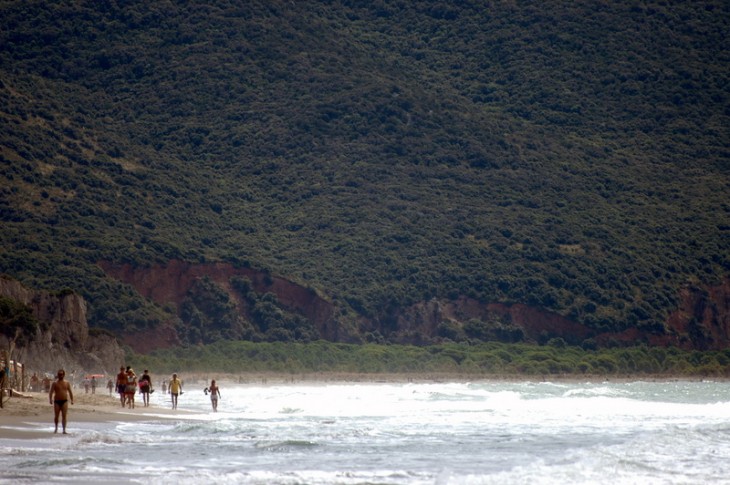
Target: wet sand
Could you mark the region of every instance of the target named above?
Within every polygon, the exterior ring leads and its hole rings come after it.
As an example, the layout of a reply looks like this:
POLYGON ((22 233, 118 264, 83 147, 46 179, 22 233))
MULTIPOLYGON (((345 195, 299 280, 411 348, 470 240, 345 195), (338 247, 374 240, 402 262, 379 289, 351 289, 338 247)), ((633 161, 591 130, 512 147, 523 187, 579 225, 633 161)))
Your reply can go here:
MULTIPOLYGON (((67 417, 67 429, 71 432, 77 422, 123 422, 158 421, 162 419, 173 419, 177 416, 185 415, 186 411, 152 405, 143 407, 141 397, 138 397, 135 409, 122 408, 118 395, 111 396, 107 393, 88 394, 76 391, 74 395, 74 404, 69 406, 67 417)), ((0 411, 0 439, 31 439, 45 437, 53 433, 54 423, 53 405, 49 403, 48 394, 27 392, 27 397, 11 397, 0 411)), ((59 416, 59 433, 61 433, 61 425, 59 416)))

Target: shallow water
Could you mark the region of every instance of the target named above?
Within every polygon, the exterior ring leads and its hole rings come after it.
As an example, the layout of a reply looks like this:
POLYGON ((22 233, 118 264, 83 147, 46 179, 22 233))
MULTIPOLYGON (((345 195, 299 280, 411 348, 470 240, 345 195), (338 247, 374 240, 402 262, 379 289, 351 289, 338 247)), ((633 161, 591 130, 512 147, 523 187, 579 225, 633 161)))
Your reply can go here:
MULTIPOLYGON (((32 440, 0 440, 0 480, 16 483, 96 483, 110 480, 121 483, 376 484, 647 483, 730 483, 730 383, 696 382, 570 383, 529 383, 481 382, 477 383, 406 383, 254 385, 232 386, 222 383, 219 413, 212 413, 208 397, 200 390, 189 389, 180 398, 179 409, 195 412, 175 419, 140 423, 75 423, 70 415, 71 436, 32 440)), ((168 397, 157 393, 152 395, 157 404, 169 406, 168 397)))

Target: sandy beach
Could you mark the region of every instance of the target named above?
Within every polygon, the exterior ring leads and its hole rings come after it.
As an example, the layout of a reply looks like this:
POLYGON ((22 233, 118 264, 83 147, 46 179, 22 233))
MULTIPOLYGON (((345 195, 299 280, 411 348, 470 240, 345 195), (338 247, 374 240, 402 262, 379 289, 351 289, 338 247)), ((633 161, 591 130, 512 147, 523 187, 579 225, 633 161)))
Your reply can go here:
MULTIPOLYGON (((107 393, 87 394, 78 390, 74 394, 74 404, 69 406, 67 418, 67 430, 73 430, 74 423, 85 422, 92 422, 147 421, 165 419, 173 419, 187 413, 183 410, 173 410, 169 408, 152 405, 148 407, 141 406, 141 397, 138 398, 138 404, 134 409, 122 408, 117 394, 111 396, 107 393)), ((0 409, 0 438, 7 439, 31 439, 45 437, 53 433, 54 421, 53 406, 49 402, 47 393, 26 392, 27 397, 14 397, 5 403, 4 408, 0 409), (47 426, 46 430, 39 430, 39 426, 47 426)))

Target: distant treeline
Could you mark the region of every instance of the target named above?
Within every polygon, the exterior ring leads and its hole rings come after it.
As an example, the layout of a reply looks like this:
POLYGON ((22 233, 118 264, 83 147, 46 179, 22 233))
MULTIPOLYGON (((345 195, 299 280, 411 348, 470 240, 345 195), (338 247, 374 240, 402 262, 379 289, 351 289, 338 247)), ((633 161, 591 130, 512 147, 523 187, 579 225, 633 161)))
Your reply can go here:
POLYGON ((528 376, 643 376, 676 377, 730 377, 730 350, 718 351, 686 351, 675 348, 636 347, 590 350, 569 346, 559 339, 555 339, 543 346, 520 344, 486 343, 477 345, 447 344, 424 347, 370 344, 361 345, 339 344, 321 341, 309 343, 289 343, 277 342, 263 343, 220 341, 213 344, 187 348, 174 348, 158 351, 150 355, 129 354, 127 361, 136 367, 154 369, 156 373, 185 371, 192 372, 220 372, 224 373, 269 372, 299 374, 316 373, 405 374, 439 374, 493 377, 528 376))

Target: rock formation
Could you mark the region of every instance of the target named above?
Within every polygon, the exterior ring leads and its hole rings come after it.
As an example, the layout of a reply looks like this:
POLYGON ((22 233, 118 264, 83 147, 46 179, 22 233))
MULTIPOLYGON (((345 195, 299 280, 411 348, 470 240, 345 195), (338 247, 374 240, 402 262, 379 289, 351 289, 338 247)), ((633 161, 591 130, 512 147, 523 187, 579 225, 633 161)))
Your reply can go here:
MULTIPOLYGON (((13 357, 25 364, 27 369, 40 372, 54 372, 59 368, 65 368, 69 374, 73 372, 113 373, 124 360, 124 353, 114 336, 101 332, 94 332, 90 334, 86 316, 87 308, 86 302, 81 296, 69 291, 64 291, 59 294, 27 288, 18 281, 5 276, 0 276, 0 296, 14 300, 30 308, 33 317, 41 323, 37 332, 26 345, 15 347, 13 357)), ((0 348, 6 350, 11 346, 9 337, 0 335, 0 348)))
MULTIPOLYGON (((313 290, 283 278, 250 268, 238 268, 226 263, 214 263, 196 264, 174 260, 165 265, 155 265, 147 267, 100 262, 99 266, 110 276, 134 287, 137 292, 161 306, 171 304, 178 308, 185 299, 196 279, 207 277, 226 291, 242 313, 245 306, 240 297, 231 287, 231 277, 242 276, 250 279, 253 289, 258 293, 273 293, 284 307, 305 317, 314 324, 322 339, 333 341, 346 341, 349 335, 334 319, 335 307, 332 303, 321 297, 313 290)), ((152 350, 149 346, 153 339, 142 339, 140 335, 123 335, 124 342, 137 351, 144 352, 152 350)), ((175 329, 164 328, 164 336, 157 339, 157 348, 168 346, 178 339, 169 333, 175 329)))

